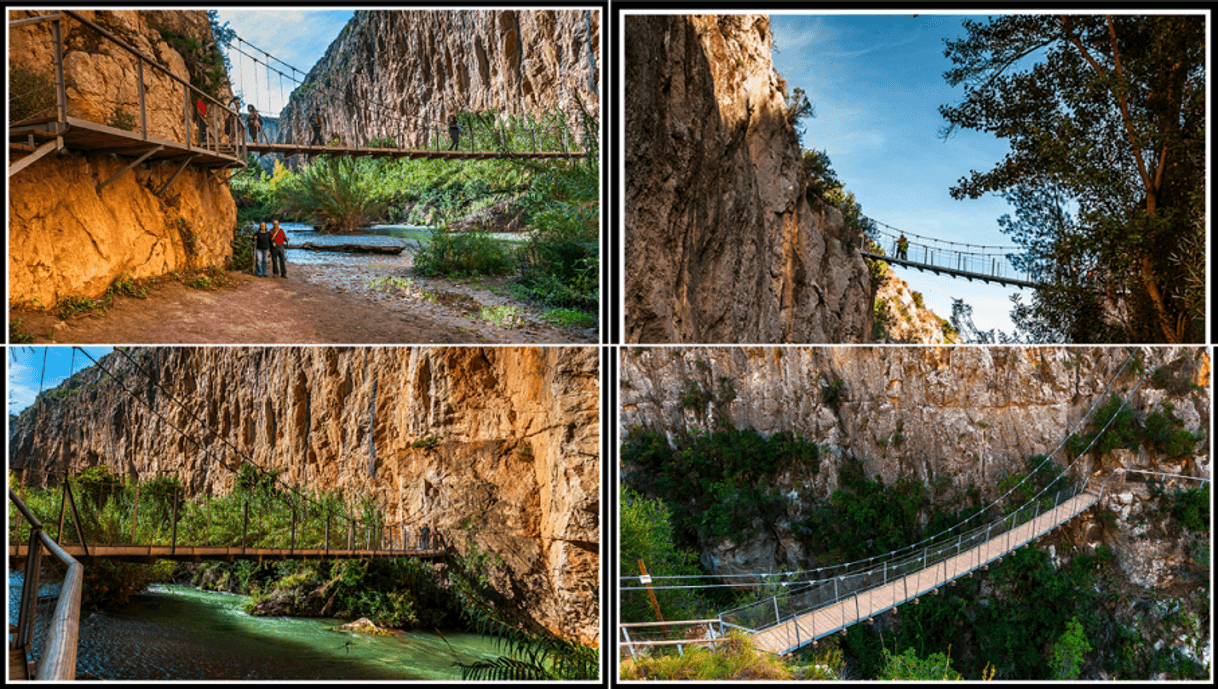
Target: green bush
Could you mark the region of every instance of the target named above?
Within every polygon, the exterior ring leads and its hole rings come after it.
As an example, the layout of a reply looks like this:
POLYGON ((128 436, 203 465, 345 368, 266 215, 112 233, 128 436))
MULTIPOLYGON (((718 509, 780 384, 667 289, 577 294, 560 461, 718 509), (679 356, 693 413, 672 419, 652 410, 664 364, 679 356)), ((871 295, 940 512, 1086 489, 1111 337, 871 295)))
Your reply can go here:
POLYGON ((478 232, 452 232, 445 227, 434 230, 429 239, 416 253, 414 259, 415 269, 425 276, 501 275, 511 272, 514 266, 512 251, 502 242, 494 239, 487 234, 478 232))
POLYGON ((297 218, 308 218, 328 232, 349 233, 371 222, 384 209, 384 202, 378 193, 378 183, 375 178, 377 168, 372 162, 347 156, 335 156, 321 155, 297 174, 288 178, 277 187, 277 203, 280 211, 297 218))
MULTIPOLYGON (((16 124, 28 119, 55 115, 57 100, 54 77, 48 72, 38 71, 25 64, 12 64, 9 71, 9 124, 16 124)), ((47 67, 48 71, 50 67, 49 61, 47 67)))
MULTIPOLYGON (((650 575, 665 577, 703 574, 696 553, 675 546, 669 506, 660 498, 646 498, 630 489, 622 490, 620 505, 620 525, 619 570, 624 577, 639 573, 638 562, 642 559, 650 575)), ((666 619, 701 619, 712 613, 712 604, 693 590, 677 589, 659 589, 654 591, 659 608, 666 619)), ((621 620, 631 622, 656 621, 655 613, 645 591, 623 591, 621 598, 621 620)))

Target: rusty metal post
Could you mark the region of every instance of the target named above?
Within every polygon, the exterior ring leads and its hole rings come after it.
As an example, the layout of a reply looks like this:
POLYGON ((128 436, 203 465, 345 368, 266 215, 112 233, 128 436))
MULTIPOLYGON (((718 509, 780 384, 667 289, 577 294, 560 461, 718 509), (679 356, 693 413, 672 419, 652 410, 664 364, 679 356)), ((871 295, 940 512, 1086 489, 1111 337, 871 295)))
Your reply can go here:
POLYGON ((647 589, 651 604, 658 619, 663 622, 665 620, 662 615, 650 583, 650 578, 645 567, 644 561, 641 558, 638 563, 641 574, 641 579, 647 589))
POLYGON ((176 554, 176 542, 178 515, 179 497, 178 486, 174 486, 174 496, 172 522, 171 556, 176 554))
POLYGON ((138 88, 142 135, 145 142, 148 138, 147 121, 146 115, 145 94, 143 72, 143 59, 141 55, 137 58, 138 88))
POLYGON ((67 488, 67 495, 70 502, 73 514, 76 531, 85 555, 89 555, 88 545, 84 535, 80 520, 79 512, 76 505, 69 483, 65 481, 67 488))
MULTIPOLYGON (((57 122, 61 125, 66 123, 66 86, 63 68, 63 53, 61 20, 57 19, 52 22, 52 36, 54 44, 54 60, 56 80, 57 122)), ((57 129, 57 134, 62 135, 64 128, 60 125, 57 129)), ((60 135, 58 143, 62 144, 62 139, 60 135)))
POLYGON ((331 518, 328 513, 326 518, 325 533, 325 539, 324 550, 327 556, 329 552, 330 526, 331 518))
POLYGON ((185 143, 188 149, 192 146, 191 117, 190 88, 184 84, 185 122, 185 143))
POLYGON ((242 543, 242 554, 245 554, 246 550, 246 541, 248 525, 248 509, 249 503, 248 498, 243 503, 244 507, 243 508, 244 516, 243 520, 242 543))
POLYGON ((134 501, 133 510, 131 530, 131 543, 136 544, 136 525, 138 517, 139 497, 140 486, 137 482, 134 501))
POLYGON ((58 542, 62 542, 63 538, 63 525, 67 503, 67 497, 66 499, 68 477, 65 476, 61 494, 61 508, 56 539, 58 542))
POLYGON ((292 509, 292 521, 291 538, 289 551, 289 555, 294 553, 295 540, 297 520, 297 512, 295 508, 292 509))

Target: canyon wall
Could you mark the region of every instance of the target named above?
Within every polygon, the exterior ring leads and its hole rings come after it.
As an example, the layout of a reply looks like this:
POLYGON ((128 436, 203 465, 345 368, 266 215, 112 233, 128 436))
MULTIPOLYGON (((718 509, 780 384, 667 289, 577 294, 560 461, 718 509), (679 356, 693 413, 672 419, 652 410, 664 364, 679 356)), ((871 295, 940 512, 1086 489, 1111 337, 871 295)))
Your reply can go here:
MULTIPOLYGON (((70 151, 47 155, 10 179, 9 275, 11 303, 47 307, 69 297, 98 298, 121 273, 137 278, 160 275, 181 268, 222 263, 231 253, 230 243, 236 222, 236 209, 227 185, 207 177, 205 171, 190 169, 180 174, 162 197, 155 194, 177 170, 179 162, 143 163, 99 191, 97 187, 127 166, 132 160, 98 152, 70 151)), ((137 58, 71 18, 63 20, 64 66, 68 115, 104 125, 124 119, 139 127, 137 58)), ((198 54, 213 42, 205 11, 82 11, 82 15, 167 67, 175 76, 190 81, 203 68, 198 54)), ((42 121, 54 115, 53 44, 49 22, 10 29, 10 87, 30 95, 9 123, 42 121)), ((149 136, 176 141, 186 141, 183 86, 144 65, 145 97, 149 136)), ((9 20, 42 14, 46 11, 12 11, 9 20)), ((221 99, 230 97, 226 84, 218 90, 221 99)))
MULTIPOLYGON (((1122 397, 1142 377, 1133 364, 1105 391, 1130 355, 1125 348, 832 347, 816 348, 623 348, 621 367, 621 433, 637 426, 662 432, 671 441, 684 433, 713 430, 721 424, 758 430, 764 437, 780 431, 793 431, 823 447, 818 472, 796 469, 779 476, 775 485, 788 498, 788 519, 752 538, 702 543, 702 561, 723 574, 801 569, 810 555, 790 528, 802 516, 807 497, 825 498, 838 488, 838 470, 847 457, 860 458, 866 476, 880 476, 889 487, 903 476, 936 487, 935 504, 964 503, 969 485, 978 486, 987 500, 999 497, 998 483, 1010 474, 1026 471, 1028 457, 1049 454, 1064 440, 1097 400, 1105 403, 1112 393, 1122 397), (688 409, 680 399, 692 382, 711 395, 703 407, 688 409), (826 388, 840 386, 838 410, 823 402, 826 388)), ((1117 466, 1209 477, 1210 361, 1203 348, 1138 348, 1146 373, 1163 367, 1166 386, 1148 378, 1132 397, 1131 407, 1140 419, 1171 401, 1185 428, 1205 436, 1194 455, 1175 460, 1141 450, 1116 450, 1103 467, 1084 456, 1073 475, 1083 478, 1098 470, 1109 476, 1117 466)), ((1143 545, 1118 550, 1131 570, 1152 569, 1143 545)), ((1131 491, 1114 484, 1110 499, 1131 491)), ((1176 550, 1170 543, 1160 543, 1162 554, 1176 550)))
POLYGON ((437 134, 447 142, 447 118, 462 111, 496 110, 516 116, 562 111, 570 123, 579 123, 578 97, 591 115, 599 117, 600 13, 595 10, 477 10, 443 11, 358 11, 280 112, 283 142, 311 142, 313 132, 306 119, 316 108, 324 119, 323 135, 326 143, 336 137, 346 144, 362 144, 375 137, 392 137, 406 146, 423 147, 437 134))
POLYGON ((337 490, 353 502, 370 495, 385 512, 387 521, 450 531, 460 553, 468 550, 462 530, 467 519, 480 523, 476 544, 503 558, 505 565, 492 571, 491 583, 504 606, 523 622, 598 646, 600 468, 598 354, 596 348, 411 348, 165 348, 136 351, 135 359, 147 375, 118 352, 101 361, 114 377, 96 367, 78 373, 14 421, 9 466, 24 466, 28 485, 40 485, 64 472, 104 464, 121 475, 148 479, 161 472, 178 476, 191 494, 222 494, 231 489, 239 458, 226 441, 261 468, 282 470, 281 481, 304 490, 337 490), (186 439, 176 426, 200 442, 186 439))
POLYGON ((860 239, 845 229, 841 213, 810 192, 798 138, 784 98, 786 85, 772 67, 769 19, 763 15, 646 16, 625 17, 625 309, 627 342, 780 343, 866 342, 871 332, 871 290, 867 267, 853 249, 860 239))

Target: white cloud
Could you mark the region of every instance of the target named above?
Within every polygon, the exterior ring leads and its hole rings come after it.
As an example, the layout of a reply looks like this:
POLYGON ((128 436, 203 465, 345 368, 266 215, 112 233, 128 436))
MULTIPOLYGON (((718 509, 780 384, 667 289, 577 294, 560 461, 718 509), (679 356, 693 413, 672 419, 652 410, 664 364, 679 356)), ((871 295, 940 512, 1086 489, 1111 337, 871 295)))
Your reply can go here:
POLYGON ((15 360, 10 356, 7 374, 8 388, 8 405, 9 413, 16 414, 33 404, 38 392, 27 382, 32 377, 33 373, 29 366, 15 360))

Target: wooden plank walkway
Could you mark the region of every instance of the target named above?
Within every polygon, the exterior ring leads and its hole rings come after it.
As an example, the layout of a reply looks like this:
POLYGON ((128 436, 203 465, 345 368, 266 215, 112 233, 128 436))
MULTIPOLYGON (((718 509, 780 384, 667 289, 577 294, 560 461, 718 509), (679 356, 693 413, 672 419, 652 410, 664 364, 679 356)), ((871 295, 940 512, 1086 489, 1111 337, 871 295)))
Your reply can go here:
POLYGON ((10 649, 9 666, 9 681, 25 681, 30 679, 28 668, 24 652, 18 649, 10 649))
POLYGON ((797 648, 927 593, 1018 548, 1077 515, 1096 501, 1097 495, 1084 492, 1064 502, 1051 511, 960 554, 903 578, 809 613, 753 634, 755 648, 781 654, 791 652, 797 648))
MULTIPOLYGON (((187 560, 239 560, 243 559, 260 560, 316 558, 345 559, 370 558, 394 558, 413 557, 426 559, 442 557, 445 551, 440 549, 404 551, 381 549, 338 549, 304 548, 289 549, 283 548, 254 548, 206 546, 130 545, 89 545, 88 552, 79 544, 60 544, 61 548, 71 556, 83 562, 93 559, 144 561, 157 558, 187 560)), ((25 558, 29 544, 9 544, 9 558, 25 558)))

